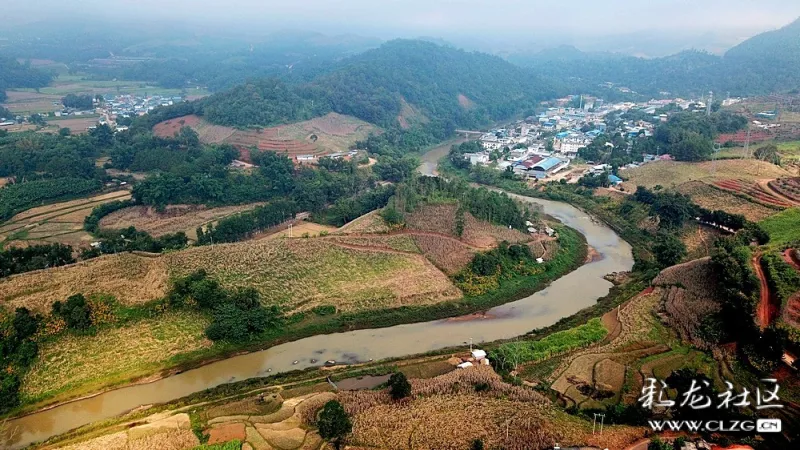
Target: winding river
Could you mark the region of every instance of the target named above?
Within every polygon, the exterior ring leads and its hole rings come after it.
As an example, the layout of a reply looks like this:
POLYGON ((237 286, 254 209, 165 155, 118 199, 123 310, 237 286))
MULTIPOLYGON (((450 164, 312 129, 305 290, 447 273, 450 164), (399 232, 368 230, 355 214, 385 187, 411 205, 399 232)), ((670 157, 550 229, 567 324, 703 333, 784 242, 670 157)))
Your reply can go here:
MULTIPOLYGON (((477 343, 513 338, 540 327, 548 326, 593 304, 613 286, 601 277, 611 272, 631 270, 633 263, 631 247, 610 229, 576 208, 565 203, 515 196, 522 200, 541 205, 544 212, 584 234, 589 245, 595 248, 602 257, 553 282, 546 288, 525 298, 491 309, 483 319, 449 319, 311 337, 273 347, 269 349, 226 359, 150 383, 125 387, 9 421, 8 425, 17 432, 12 441, 4 443, 13 449, 57 435, 86 424, 113 417, 140 406, 170 401, 221 384, 315 366, 327 360, 349 363, 400 357, 463 344, 471 339, 477 343)), ((435 162, 447 151, 437 147, 423 157, 422 172, 435 167, 435 162)))

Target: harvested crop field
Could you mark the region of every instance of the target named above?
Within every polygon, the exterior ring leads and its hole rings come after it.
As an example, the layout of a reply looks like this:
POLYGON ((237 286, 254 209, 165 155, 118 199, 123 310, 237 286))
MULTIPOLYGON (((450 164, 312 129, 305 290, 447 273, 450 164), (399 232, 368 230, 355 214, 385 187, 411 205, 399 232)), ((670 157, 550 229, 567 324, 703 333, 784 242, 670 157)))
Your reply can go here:
POLYGON ((360 247, 367 247, 392 251, 396 251, 412 253, 420 253, 420 248, 416 245, 415 240, 416 236, 404 234, 377 234, 373 235, 334 235, 325 239, 345 245, 350 245, 360 247))
POLYGON ((761 179, 771 179, 791 176, 791 173, 780 167, 767 162, 753 159, 749 160, 724 160, 700 162, 696 163, 669 161, 659 161, 647 164, 637 168, 625 170, 623 173, 625 178, 632 183, 650 188, 659 185, 666 187, 674 187, 690 181, 705 181, 710 182, 715 180, 738 179, 753 181, 761 179))
POLYGON ((165 255, 171 275, 183 275, 202 267, 226 286, 251 286, 261 291, 264 302, 282 306, 291 312, 303 311, 321 305, 334 305, 342 311, 365 310, 437 303, 458 298, 460 294, 447 277, 420 255, 393 253, 370 249, 356 249, 333 245, 327 239, 276 239, 205 247, 200 247, 165 255))
POLYGON ((72 134, 82 134, 87 133, 89 128, 97 125, 100 116, 91 116, 87 117, 79 117, 55 120, 47 120, 48 127, 52 128, 53 131, 63 128, 69 128, 72 134))
POLYGON ((61 108, 61 101, 63 96, 57 95, 37 93, 33 90, 29 91, 7 90, 7 99, 4 105, 7 109, 13 113, 40 113, 54 111, 61 108))
POLYGON ((484 221, 480 221, 475 218, 469 213, 464 213, 464 229, 461 238, 463 241, 475 247, 482 248, 489 248, 497 246, 499 242, 506 241, 513 244, 527 242, 531 240, 529 235, 515 229, 511 229, 484 221))
POLYGON ((199 313, 185 310, 165 314, 151 319, 142 320, 123 328, 111 328, 95 335, 78 336, 74 335, 63 336, 54 341, 48 341, 40 346, 39 356, 29 372, 25 376, 23 385, 25 395, 33 398, 67 389, 72 385, 86 387, 93 383, 106 384, 116 376, 128 378, 139 375, 145 375, 159 367, 172 356, 211 346, 211 342, 205 338, 204 331, 209 322, 207 318, 199 313))
POLYGON ((85 217, 89 215, 94 207, 116 200, 126 200, 130 198, 130 191, 115 191, 106 194, 38 207, 21 212, 0 227, 0 245, 11 246, 23 246, 51 243, 60 243, 70 245, 74 247, 87 247, 93 239, 91 235, 83 230, 83 224, 85 217))
POLYGON ((188 234, 194 234, 196 228, 236 213, 252 209, 263 203, 251 204, 210 208, 200 205, 171 205, 166 207, 164 211, 158 211, 154 208, 145 206, 134 206, 114 212, 104 217, 100 222, 101 229, 120 229, 133 226, 139 230, 147 232, 156 237, 182 231, 188 234))
MULTIPOLYGON (((273 232, 263 237, 266 239, 285 238, 293 237, 295 238, 302 237, 317 237, 324 233, 330 233, 336 231, 338 228, 330 226, 310 222, 301 221, 293 224, 290 231, 288 224, 277 232, 273 232)), ((260 237, 256 236, 256 240, 260 237)))
POLYGON ((10 309, 23 306, 41 313, 49 313, 50 305, 55 301, 63 301, 68 297, 77 293, 90 294, 111 294, 124 304, 137 304, 160 298, 165 294, 168 287, 168 273, 165 259, 161 257, 147 257, 126 253, 116 255, 109 255, 67 266, 15 275, 0 280, 0 306, 10 309))
POLYGON ((342 226, 338 231, 341 234, 358 234, 381 233, 389 232, 389 228, 383 219, 380 215, 380 209, 366 214, 342 226))
POLYGON ((459 207, 456 202, 441 204, 428 204, 417 207, 411 214, 406 214, 405 221, 407 229, 429 232, 440 233, 448 235, 455 236, 456 226, 456 212, 459 207))
POLYGON ((474 256, 474 251, 464 244, 454 239, 444 239, 438 236, 420 234, 413 236, 415 244, 432 263, 449 275, 454 275, 466 267, 472 260, 474 256))
POLYGON ((189 126, 197 132, 202 142, 209 143, 227 143, 242 148, 256 147, 261 150, 275 151, 281 153, 287 153, 290 157, 306 154, 321 155, 346 151, 357 141, 365 139, 371 133, 379 132, 379 128, 353 117, 332 113, 324 116, 297 123, 261 129, 239 130, 229 127, 214 125, 195 115, 185 116, 159 123, 154 128, 154 133, 163 137, 171 137, 184 126, 189 126))
POLYGON ((687 251, 687 259, 695 259, 710 256, 715 240, 724 235, 724 233, 712 227, 698 224, 686 224, 680 237, 681 241, 686 245, 687 251))
POLYGON ((112 295, 125 304, 141 303, 163 297, 169 286, 169 280, 202 268, 227 287, 251 286, 259 290, 265 303, 280 305, 289 313, 307 310, 319 305, 333 305, 343 311, 368 310, 413 305, 431 304, 459 298, 461 294, 448 278, 421 255, 370 249, 347 248, 323 239, 276 239, 199 247, 152 257, 129 254, 109 255, 69 266, 13 276, 0 281, 0 304, 9 308, 24 306, 42 312, 47 311, 53 301, 62 300, 75 293, 102 293, 112 295))
POLYGON ((663 287, 663 299, 667 322, 685 340, 700 348, 708 348, 708 344, 700 336, 700 326, 703 319, 707 316, 720 311, 720 305, 716 300, 716 293, 715 289, 716 279, 712 269, 710 258, 703 258, 670 267, 662 271, 653 281, 653 285, 663 287))
POLYGON ((778 210, 746 199, 703 182, 699 181, 692 181, 679 185, 676 190, 683 194, 689 195, 695 203, 704 208, 711 210, 722 210, 732 214, 740 214, 750 221, 757 222, 778 212, 778 210))

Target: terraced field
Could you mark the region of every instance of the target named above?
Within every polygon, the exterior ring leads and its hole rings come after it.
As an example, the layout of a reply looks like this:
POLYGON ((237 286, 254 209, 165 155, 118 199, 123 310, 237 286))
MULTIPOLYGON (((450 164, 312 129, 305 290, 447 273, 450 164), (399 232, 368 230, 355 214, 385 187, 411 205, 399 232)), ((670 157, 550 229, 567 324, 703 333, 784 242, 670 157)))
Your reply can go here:
POLYGON ((681 193, 690 196, 695 203, 704 208, 711 210, 722 210, 732 214, 741 214, 748 220, 757 222, 778 212, 777 206, 767 206, 740 196, 735 195, 731 192, 701 181, 691 181, 678 186, 676 190, 681 193))
POLYGON ((647 164, 637 168, 626 170, 622 172, 624 178, 633 184, 652 188, 657 185, 665 187, 675 187, 690 181, 700 181, 711 182, 719 180, 744 180, 750 182, 765 179, 773 179, 795 175, 779 166, 763 161, 750 159, 748 160, 724 160, 700 162, 696 163, 671 161, 660 161, 647 164))
POLYGON ((783 199, 764 189, 757 183, 751 181, 739 179, 724 179, 724 180, 713 181, 713 185, 718 188, 751 198, 754 201, 769 206, 781 208, 785 208, 793 206, 791 202, 783 199))
POLYGON ((196 115, 184 116, 159 123, 154 128, 154 133, 163 137, 171 137, 184 126, 190 127, 197 132, 201 141, 205 143, 224 143, 231 144, 243 150, 243 159, 247 159, 248 149, 255 148, 264 151, 272 151, 286 154, 290 157, 296 157, 300 155, 315 155, 320 156, 336 152, 347 151, 356 141, 365 139, 369 134, 380 131, 375 126, 355 118, 334 113, 298 123, 267 128, 243 130, 211 124, 196 115))
POLYGON ((83 230, 83 221, 91 212, 94 207, 113 201, 130 199, 130 191, 122 190, 103 194, 87 198, 64 202, 33 208, 18 214, 0 226, 0 246, 24 246, 40 244, 59 243, 70 245, 77 248, 88 247, 93 237, 83 230))

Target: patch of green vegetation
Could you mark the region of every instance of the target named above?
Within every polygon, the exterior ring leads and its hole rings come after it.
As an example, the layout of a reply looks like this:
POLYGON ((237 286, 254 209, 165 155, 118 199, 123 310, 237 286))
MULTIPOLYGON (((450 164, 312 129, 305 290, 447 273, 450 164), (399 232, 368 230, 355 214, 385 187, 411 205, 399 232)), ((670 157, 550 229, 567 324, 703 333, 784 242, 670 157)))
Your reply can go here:
POLYGON ((491 360, 495 361, 497 367, 513 368, 522 363, 541 361, 556 355, 584 347, 601 340, 606 336, 608 332, 598 317, 590 320, 585 324, 572 329, 554 333, 540 340, 511 342, 503 344, 493 351, 491 360))
POLYGON ((242 442, 238 440, 234 440, 225 443, 211 444, 204 444, 196 447, 192 450, 241 450, 242 446, 242 442))
POLYGON ((769 217, 758 223, 761 227, 770 237, 769 248, 782 249, 789 244, 800 241, 800 208, 791 208, 769 217))

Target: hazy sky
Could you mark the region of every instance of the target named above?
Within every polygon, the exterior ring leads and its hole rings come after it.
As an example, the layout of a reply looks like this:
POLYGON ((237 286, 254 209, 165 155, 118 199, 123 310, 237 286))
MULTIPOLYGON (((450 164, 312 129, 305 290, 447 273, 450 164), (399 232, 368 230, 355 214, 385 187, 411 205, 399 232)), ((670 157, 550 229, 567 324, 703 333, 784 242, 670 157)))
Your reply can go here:
POLYGON ((180 19, 187 22, 214 22, 227 25, 238 22, 249 27, 290 27, 332 32, 368 33, 383 38, 409 34, 428 34, 433 36, 471 33, 508 35, 516 33, 527 35, 549 32, 563 32, 587 35, 604 35, 649 30, 683 30, 691 32, 719 30, 763 30, 780 27, 800 16, 800 0, 471 0, 131 0, 34 0, 4 2, 3 15, 13 21, 59 19, 80 14, 125 20, 158 19, 180 19))

